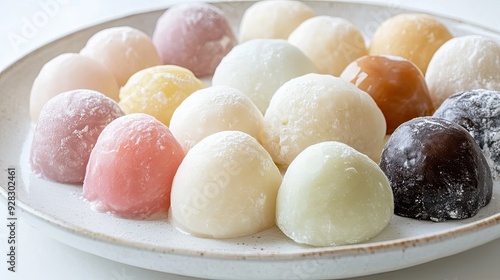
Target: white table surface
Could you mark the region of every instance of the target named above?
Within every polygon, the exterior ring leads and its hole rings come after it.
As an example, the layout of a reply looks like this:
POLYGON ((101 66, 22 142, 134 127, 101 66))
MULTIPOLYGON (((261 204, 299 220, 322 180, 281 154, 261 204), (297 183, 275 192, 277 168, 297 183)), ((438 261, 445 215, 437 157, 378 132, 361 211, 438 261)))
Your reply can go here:
MULTIPOLYGON (((50 41, 63 35, 98 22, 139 11, 161 8, 174 1, 150 1, 126 0, 87 1, 79 0, 0 0, 0 69, 2 69, 22 56, 50 41), (38 26, 20 40, 14 40, 15 34, 21 34, 24 25, 42 12, 49 11, 47 20, 39 22, 38 26), (46 5, 52 5, 48 11, 46 5)), ((17 273, 7 272, 6 256, 7 252, 6 243, 7 232, 5 225, 0 226, 0 279, 27 279, 103 279, 120 280, 157 279, 172 280, 193 278, 172 275, 125 265, 77 250, 47 236, 25 222, 21 214, 17 230, 18 252, 17 273)), ((480 247, 452 256, 409 268, 355 279, 373 280, 388 279, 434 279, 438 280, 493 279, 500 279, 500 238, 480 247)), ((364 0, 363 2, 389 3, 393 5, 427 11, 462 19, 495 29, 500 31, 500 1, 490 0, 460 1, 450 0, 432 1, 388 0, 364 0)), ((6 208, 4 200, 0 198, 0 219, 6 221, 6 208)))

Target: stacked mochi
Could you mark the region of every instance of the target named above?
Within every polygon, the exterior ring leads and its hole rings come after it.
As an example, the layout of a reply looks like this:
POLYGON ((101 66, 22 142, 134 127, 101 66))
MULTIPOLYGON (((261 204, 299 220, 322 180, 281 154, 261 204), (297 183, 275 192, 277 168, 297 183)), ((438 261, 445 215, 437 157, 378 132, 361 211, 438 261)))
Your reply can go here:
POLYGON ((453 38, 447 28, 434 17, 423 14, 402 14, 387 19, 376 31, 367 46, 365 35, 348 19, 318 14, 305 3, 290 0, 258 1, 247 9, 241 19, 238 39, 223 11, 215 6, 204 3, 179 4, 170 8, 158 19, 152 36, 131 27, 116 27, 100 31, 90 38, 80 53, 62 54, 45 64, 33 85, 30 101, 31 120, 35 125, 29 164, 34 173, 52 181, 83 185, 83 195, 95 210, 133 219, 165 218, 180 231, 203 238, 230 238, 248 236, 277 225, 284 234, 299 243, 315 246, 327 246, 360 243, 376 236, 388 226, 394 213, 401 216, 438 222, 472 217, 492 199, 493 179, 500 179, 500 92, 500 46, 492 40, 476 35, 453 38))

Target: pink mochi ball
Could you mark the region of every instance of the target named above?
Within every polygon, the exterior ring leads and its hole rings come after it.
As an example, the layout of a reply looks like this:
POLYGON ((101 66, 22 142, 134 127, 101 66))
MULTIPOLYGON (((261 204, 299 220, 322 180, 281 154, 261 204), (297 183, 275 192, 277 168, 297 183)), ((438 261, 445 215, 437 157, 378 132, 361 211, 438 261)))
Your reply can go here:
POLYGON ((204 3, 188 3, 174 6, 168 9, 159 19, 152 37, 153 42, 157 49, 164 64, 171 64, 181 66, 190 70, 198 77, 212 75, 223 57, 237 44, 237 39, 232 29, 223 12, 215 6, 204 3))
POLYGON ((123 113, 115 101, 98 92, 90 90, 73 90, 59 94, 52 98, 43 106, 34 132, 30 154, 30 165, 32 172, 50 180, 65 183, 82 183, 84 178, 86 166, 91 152, 101 131, 113 120, 123 115, 123 113))
POLYGON ((95 148, 91 153, 83 186, 83 195, 87 200, 92 202, 93 207, 99 211, 112 213, 122 217, 138 219, 150 218, 155 214, 166 213, 170 206, 170 195, 173 178, 184 156, 184 152, 180 145, 166 126, 150 115, 140 113, 126 115, 113 121, 103 131, 97 141, 95 148))

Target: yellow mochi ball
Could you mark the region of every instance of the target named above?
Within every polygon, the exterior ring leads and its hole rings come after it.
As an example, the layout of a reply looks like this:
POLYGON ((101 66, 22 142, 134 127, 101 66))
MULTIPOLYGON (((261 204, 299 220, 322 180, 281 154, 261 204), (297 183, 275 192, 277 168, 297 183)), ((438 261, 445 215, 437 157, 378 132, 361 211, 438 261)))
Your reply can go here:
POLYGON ((169 126, 172 115, 175 110, 182 102, 187 97, 194 92, 205 87, 205 86, 192 72, 185 68, 172 65, 161 65, 142 70, 134 74, 120 90, 120 98, 119 105, 126 114, 135 113, 145 113, 153 116, 164 124, 169 126))

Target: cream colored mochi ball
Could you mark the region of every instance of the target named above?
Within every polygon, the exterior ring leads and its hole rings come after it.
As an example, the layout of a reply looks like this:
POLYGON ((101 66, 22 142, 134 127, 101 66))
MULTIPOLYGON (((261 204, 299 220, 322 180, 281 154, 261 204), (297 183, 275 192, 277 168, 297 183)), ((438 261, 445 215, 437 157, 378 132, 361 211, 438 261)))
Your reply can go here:
POLYGON ((252 137, 244 132, 236 131, 223 131, 211 135, 203 139, 188 152, 178 169, 173 181, 171 196, 171 208, 170 217, 173 225, 182 231, 197 236, 212 238, 233 238, 251 235, 271 227, 275 224, 276 197, 282 178, 280 172, 265 149, 252 137))
POLYGON ((278 165, 285 168, 292 162, 295 157, 307 147, 320 142, 329 141, 336 141, 344 143, 369 156, 374 160, 378 160, 381 152, 380 148, 385 136, 386 126, 385 117, 370 95, 350 83, 330 75, 308 74, 291 80, 280 87, 273 97, 264 118, 265 126, 263 140, 263 144, 278 165))
POLYGON ((283 0, 276 1, 258 1, 246 10, 242 18, 240 25, 240 40, 243 42, 254 39, 287 39, 289 35, 299 24, 315 15, 315 11, 305 4, 299 1, 283 0))
POLYGON ((310 58, 318 69, 319 73, 339 76, 348 64, 360 57, 368 54, 363 36, 360 30, 350 22, 342 18, 327 16, 316 16, 305 21, 290 34, 288 41, 299 48, 304 54, 310 58))
POLYGON ((263 115, 247 96, 242 93, 238 90, 227 86, 215 86, 199 90, 188 96, 174 112, 170 122, 170 130, 186 152, 205 137, 220 131, 235 130, 247 133, 258 140, 260 140, 260 135, 263 128, 263 115))

